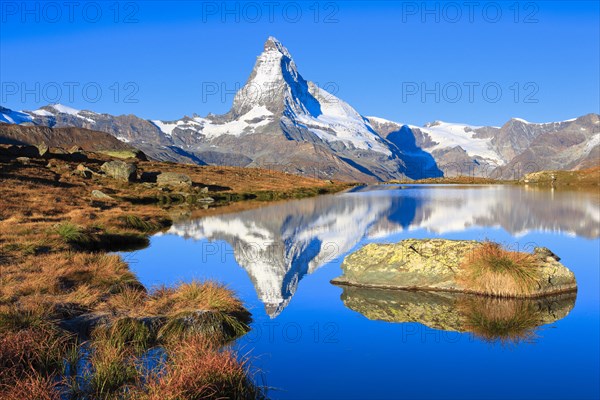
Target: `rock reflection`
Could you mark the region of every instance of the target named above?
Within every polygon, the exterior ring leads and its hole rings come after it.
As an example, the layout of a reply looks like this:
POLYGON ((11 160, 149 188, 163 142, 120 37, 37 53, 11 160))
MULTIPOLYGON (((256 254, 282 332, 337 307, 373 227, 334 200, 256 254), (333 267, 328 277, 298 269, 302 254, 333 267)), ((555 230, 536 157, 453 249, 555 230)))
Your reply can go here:
POLYGON ((469 333, 487 342, 509 345, 535 341, 537 329, 541 326, 555 322, 567 316, 575 304, 576 293, 567 293, 559 295, 530 299, 498 298, 457 293, 374 289, 343 286, 342 301, 346 307, 361 314, 371 320, 402 323, 420 323, 430 328, 447 331, 469 333))

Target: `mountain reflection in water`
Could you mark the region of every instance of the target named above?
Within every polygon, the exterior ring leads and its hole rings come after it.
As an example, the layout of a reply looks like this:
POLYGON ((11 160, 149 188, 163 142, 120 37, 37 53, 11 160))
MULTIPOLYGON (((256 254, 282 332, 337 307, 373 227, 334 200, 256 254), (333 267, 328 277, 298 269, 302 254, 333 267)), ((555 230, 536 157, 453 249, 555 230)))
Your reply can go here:
POLYGON ((288 304, 295 292, 301 279, 335 258, 346 255, 360 242, 366 240, 382 240, 391 235, 408 230, 423 229, 434 234, 458 232, 477 227, 500 227, 515 236, 523 235, 532 230, 560 232, 596 239, 600 233, 600 203, 597 193, 549 191, 518 186, 498 185, 461 187, 455 186, 436 187, 420 186, 380 186, 355 189, 347 193, 286 202, 242 212, 208 217, 176 224, 167 233, 197 240, 225 241, 231 245, 237 263, 247 271, 269 316, 276 317, 288 304))

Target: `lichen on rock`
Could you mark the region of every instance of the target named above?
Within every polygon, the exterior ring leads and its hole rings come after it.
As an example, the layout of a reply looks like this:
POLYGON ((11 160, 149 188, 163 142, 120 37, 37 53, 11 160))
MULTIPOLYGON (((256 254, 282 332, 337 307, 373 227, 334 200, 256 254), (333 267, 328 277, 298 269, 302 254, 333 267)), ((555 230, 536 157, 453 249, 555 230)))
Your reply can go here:
POLYGON ((526 253, 509 252, 492 243, 467 240, 426 239, 407 239, 395 244, 370 244, 347 256, 342 265, 343 275, 331 281, 337 284, 381 288, 449 291, 481 294, 508 297, 534 297, 564 292, 577 290, 574 274, 559 262, 559 258, 547 248, 536 248, 532 254, 526 253), (482 259, 482 255, 489 255, 490 260, 482 259))

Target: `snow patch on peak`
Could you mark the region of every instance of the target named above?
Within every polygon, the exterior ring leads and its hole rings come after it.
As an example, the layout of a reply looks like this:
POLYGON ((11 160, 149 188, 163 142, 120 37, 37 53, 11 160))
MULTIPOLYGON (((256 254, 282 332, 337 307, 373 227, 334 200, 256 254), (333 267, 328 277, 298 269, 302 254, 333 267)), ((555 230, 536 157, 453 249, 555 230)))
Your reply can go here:
POLYGON ((383 141, 360 114, 347 103, 310 82, 309 85, 309 94, 319 101, 320 112, 317 116, 307 112, 295 113, 291 116, 297 124, 299 123, 322 139, 328 142, 340 141, 346 144, 351 144, 354 148, 379 152, 389 156, 392 154, 388 147, 383 142, 383 141))
POLYGON ((39 116, 48 116, 46 117, 54 116, 54 114, 46 110, 42 109, 38 109, 30 112, 32 113, 39 116))
POLYGON ((264 106, 256 106, 241 116, 234 120, 223 123, 217 123, 207 118, 195 117, 191 119, 186 117, 175 121, 168 121, 152 120, 151 122, 161 130, 166 135, 171 136, 175 133, 175 129, 186 130, 191 130, 208 138, 212 138, 225 135, 239 136, 243 134, 254 133, 256 129, 273 121, 273 113, 264 106))
POLYGON ((561 121, 543 122, 539 123, 535 122, 530 122, 524 119, 520 118, 512 118, 511 121, 517 121, 525 124, 532 125, 542 125, 557 124, 571 122, 575 121, 579 118, 573 118, 561 121))
POLYGON ((408 126, 412 129, 418 129, 429 135, 432 140, 438 144, 425 149, 431 152, 435 150, 454 147, 458 146, 465 150, 470 157, 478 156, 495 162, 502 166, 505 162, 499 154, 492 149, 491 138, 478 138, 474 137, 476 129, 481 128, 480 126, 475 126, 457 123, 449 123, 438 121, 428 124, 424 127, 408 126))
POLYGON ((70 114, 68 115, 78 116, 79 112, 82 110, 78 110, 74 108, 60 104, 54 104, 49 106, 53 108, 57 111, 61 113, 70 114))

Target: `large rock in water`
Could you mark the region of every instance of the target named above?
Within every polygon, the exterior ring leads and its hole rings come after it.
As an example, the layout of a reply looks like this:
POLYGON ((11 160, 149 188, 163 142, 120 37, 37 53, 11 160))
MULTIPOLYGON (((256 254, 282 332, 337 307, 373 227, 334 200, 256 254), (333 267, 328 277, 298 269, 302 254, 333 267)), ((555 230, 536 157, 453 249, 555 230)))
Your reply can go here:
MULTIPOLYGON (((343 275, 331 281, 336 284, 378 288, 447 291, 484 294, 489 295, 493 293, 470 286, 462 279, 464 272, 460 265, 465 265, 469 258, 483 243, 475 241, 435 239, 407 239, 395 244, 370 244, 347 256, 342 265, 343 275)), ((574 274, 559 262, 559 258, 546 248, 535 248, 532 256, 535 266, 535 281, 533 287, 526 293, 519 293, 513 297, 534 297, 577 290, 574 274)))
POLYGON ((134 181, 136 177, 137 168, 135 164, 132 164, 121 161, 112 161, 104 163, 101 167, 101 170, 111 177, 115 179, 127 182, 134 181))

